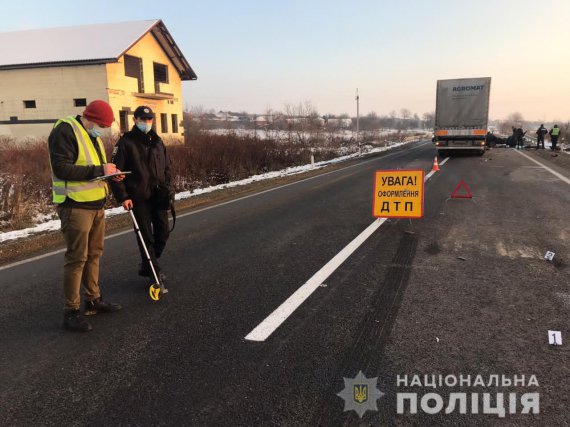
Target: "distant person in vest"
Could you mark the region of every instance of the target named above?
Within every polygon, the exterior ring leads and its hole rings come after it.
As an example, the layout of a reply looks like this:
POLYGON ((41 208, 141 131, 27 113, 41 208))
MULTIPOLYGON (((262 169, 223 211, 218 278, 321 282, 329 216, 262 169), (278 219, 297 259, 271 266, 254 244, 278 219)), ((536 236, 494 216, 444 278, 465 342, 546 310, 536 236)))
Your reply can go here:
MULTIPOLYGON (((96 100, 88 104, 81 116, 69 116, 56 122, 48 138, 50 163, 52 171, 52 188, 53 198, 61 223, 61 228, 67 247, 65 255, 63 284, 65 297, 64 312, 64 328, 74 331, 85 332, 92 330, 91 325, 80 312, 80 287, 83 282, 85 298, 84 316, 99 314, 121 310, 121 305, 103 301, 99 285, 99 264, 103 251, 105 226, 104 207, 108 190, 105 179, 91 181, 92 179, 119 172, 115 165, 107 162, 103 145, 100 137, 105 128, 109 128, 114 120, 113 111, 107 103, 101 100, 96 100)), ((124 176, 115 176, 113 180, 120 181, 124 176)))
POLYGON ((555 124, 553 128, 549 131, 551 142, 551 149, 553 150, 557 150, 557 147, 558 139, 560 135, 560 128, 555 124))
MULTIPOLYGON (((134 125, 131 131, 125 133, 116 144, 113 153, 112 161, 119 169, 132 172, 123 182, 115 182, 111 185, 115 199, 127 210, 132 209, 140 229, 154 268, 161 280, 165 279, 158 261, 165 247, 169 237, 168 210, 174 197, 174 192, 171 185, 171 174, 170 159, 163 141, 153 128, 154 114, 149 106, 139 106, 134 112, 134 125)), ((140 268, 138 272, 139 276, 152 277, 152 272, 144 250, 143 243, 137 240, 139 245, 141 260, 140 268)))
POLYGON ((536 149, 539 149, 541 144, 542 144, 542 149, 544 149, 545 148, 544 143, 544 137, 548 132, 546 128, 545 128, 543 124, 541 124, 539 128, 538 128, 536 132, 537 138, 537 145, 536 149))

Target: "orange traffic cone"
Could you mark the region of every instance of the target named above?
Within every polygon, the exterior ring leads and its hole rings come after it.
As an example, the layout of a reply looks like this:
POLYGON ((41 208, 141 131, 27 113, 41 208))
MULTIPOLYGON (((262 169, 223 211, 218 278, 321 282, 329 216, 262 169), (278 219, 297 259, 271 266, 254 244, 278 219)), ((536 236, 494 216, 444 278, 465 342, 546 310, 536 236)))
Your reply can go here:
POLYGON ((440 169, 438 164, 437 155, 434 159, 434 161, 432 171, 440 171, 440 169))

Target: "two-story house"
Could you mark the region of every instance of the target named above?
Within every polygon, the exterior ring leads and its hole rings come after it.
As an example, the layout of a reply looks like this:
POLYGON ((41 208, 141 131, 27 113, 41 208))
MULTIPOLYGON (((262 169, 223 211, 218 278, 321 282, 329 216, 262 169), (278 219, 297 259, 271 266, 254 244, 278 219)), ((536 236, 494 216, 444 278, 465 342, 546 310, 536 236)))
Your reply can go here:
POLYGON ((193 80, 197 77, 162 21, 158 20, 101 24, 0 33, 0 134, 18 138, 47 136, 57 119, 70 115, 80 114, 91 100, 100 99, 107 101, 114 110, 116 121, 112 128, 114 132, 124 132, 134 124, 132 114, 139 105, 149 105, 156 114, 155 124, 157 132, 166 139, 179 140, 183 139, 182 114, 182 81, 193 80))

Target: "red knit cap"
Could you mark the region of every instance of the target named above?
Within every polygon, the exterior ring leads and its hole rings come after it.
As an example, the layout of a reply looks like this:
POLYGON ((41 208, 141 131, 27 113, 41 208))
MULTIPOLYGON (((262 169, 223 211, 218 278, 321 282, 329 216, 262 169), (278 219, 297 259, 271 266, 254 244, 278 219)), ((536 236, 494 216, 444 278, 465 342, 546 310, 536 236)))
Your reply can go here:
POLYGON ((83 117, 104 127, 110 127, 114 120, 114 115, 112 109, 108 103, 104 101, 100 100, 94 100, 88 104, 83 113, 83 117))

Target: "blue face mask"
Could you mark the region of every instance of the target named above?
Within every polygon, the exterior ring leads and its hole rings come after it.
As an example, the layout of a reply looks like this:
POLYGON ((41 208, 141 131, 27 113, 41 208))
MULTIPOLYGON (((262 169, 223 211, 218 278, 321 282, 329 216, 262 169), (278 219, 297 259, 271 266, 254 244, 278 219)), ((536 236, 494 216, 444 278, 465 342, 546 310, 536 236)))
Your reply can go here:
POLYGON ((152 123, 141 122, 137 122, 136 125, 140 131, 144 133, 148 133, 152 128, 152 123))
POLYGON ((88 130, 88 132, 91 136, 96 138, 101 136, 103 133, 102 129, 100 127, 96 126, 92 127, 94 128, 88 130))

